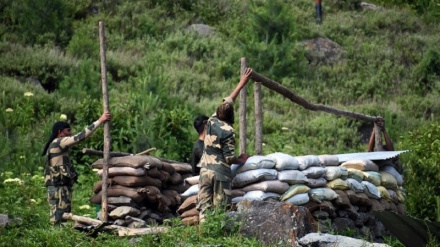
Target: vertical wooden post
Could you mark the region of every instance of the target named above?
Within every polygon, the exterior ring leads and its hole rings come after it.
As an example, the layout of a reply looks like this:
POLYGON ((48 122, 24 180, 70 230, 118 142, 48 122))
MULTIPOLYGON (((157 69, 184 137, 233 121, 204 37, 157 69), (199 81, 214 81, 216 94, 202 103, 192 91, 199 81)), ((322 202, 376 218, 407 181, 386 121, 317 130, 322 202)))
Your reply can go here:
MULTIPOLYGON (((108 168, 110 149, 110 144, 111 140, 110 135, 110 122, 106 121, 104 124, 104 139, 103 162, 103 173, 102 178, 103 182, 102 187, 102 206, 101 210, 102 214, 102 221, 106 222, 108 218, 107 205, 107 199, 108 177, 108 168)), ((104 112, 110 112, 109 108, 108 89, 107 79, 106 62, 105 37, 104 24, 101 20, 99 23, 99 33, 100 47, 101 69, 102 95, 103 95, 103 106, 104 112)))
POLYGON ((261 84, 263 83, 255 81, 257 82, 254 82, 254 93, 255 113, 255 154, 257 155, 261 155, 262 153, 262 142, 263 138, 262 131, 262 127, 263 119, 262 121, 263 116, 262 112, 261 93, 261 84))
POLYGON ((374 126, 375 134, 375 146, 374 150, 377 151, 384 151, 382 143, 382 131, 380 127, 375 124, 374 126))
MULTIPOLYGON (((246 153, 246 141, 247 137, 246 134, 247 130, 246 111, 246 103, 247 97, 246 86, 240 91, 239 112, 239 138, 240 136, 239 143, 239 150, 240 154, 245 153, 246 153)), ((241 65, 241 69, 240 73, 241 75, 245 72, 244 71, 247 66, 247 62, 245 57, 240 58, 241 65)))

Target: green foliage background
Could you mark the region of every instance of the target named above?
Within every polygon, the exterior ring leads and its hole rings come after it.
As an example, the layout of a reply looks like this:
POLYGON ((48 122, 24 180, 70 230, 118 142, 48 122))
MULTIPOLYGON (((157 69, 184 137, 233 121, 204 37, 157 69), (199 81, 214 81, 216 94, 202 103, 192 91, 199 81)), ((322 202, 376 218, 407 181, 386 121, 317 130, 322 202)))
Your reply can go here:
MULTIPOLYGON (((105 22, 110 108, 114 117, 111 123, 112 150, 135 153, 153 147, 158 148, 154 155, 186 162, 197 136, 191 121, 199 114, 210 115, 222 98, 230 93, 239 79, 240 57, 247 57, 249 66, 261 74, 278 82, 313 103, 325 104, 339 109, 385 117, 388 131, 399 150, 413 150, 402 156, 405 172, 406 204, 409 214, 424 219, 439 220, 440 209, 438 155, 440 102, 439 98, 440 82, 439 16, 440 12, 438 1, 413 0, 373 1, 385 7, 379 11, 361 10, 360 1, 327 1, 323 3, 324 23, 315 23, 313 1, 264 0, 226 1, 182 0, 174 1, 28 0, 19 1, 1 0, 0 5, 0 131, 0 179, 26 176, 22 174, 40 175, 44 163, 41 152, 52 125, 64 113, 76 133, 97 119, 102 111, 98 33, 98 21, 105 22), (344 56, 334 64, 312 61, 302 41, 318 37, 331 39, 344 49, 344 56), (209 35, 200 35, 188 29, 189 24, 208 24, 214 31, 209 35), (23 96, 30 91, 34 96, 23 96)), ((294 155, 356 152, 365 151, 372 124, 334 116, 326 113, 308 111, 263 87, 263 153, 284 152, 294 155)), ((86 204, 89 196, 87 189, 95 179, 89 165, 97 158, 80 153, 81 147, 74 147, 72 151, 73 159, 83 179, 79 185, 83 190, 75 194, 75 200, 86 204)), ((252 154, 254 145, 253 87, 251 82, 246 88, 248 95, 248 153, 252 154)), ((103 145, 102 129, 79 146, 100 149, 103 145)), ((9 197, 3 194, 0 204, 6 213, 23 214, 7 208, 9 197)), ((41 226, 46 218, 40 215, 34 221, 41 226)), ((44 198, 44 187, 35 187, 40 196, 44 198)), ((48 209, 43 200, 39 210, 48 209)))

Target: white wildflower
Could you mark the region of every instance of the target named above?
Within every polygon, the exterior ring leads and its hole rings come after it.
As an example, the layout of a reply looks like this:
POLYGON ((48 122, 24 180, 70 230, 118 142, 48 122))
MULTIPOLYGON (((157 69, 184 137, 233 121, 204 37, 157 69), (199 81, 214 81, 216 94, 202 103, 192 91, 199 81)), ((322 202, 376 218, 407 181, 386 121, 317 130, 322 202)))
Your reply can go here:
POLYGON ((86 210, 90 209, 90 206, 89 205, 84 205, 80 206, 80 209, 88 209, 86 210))
POLYGON ((67 115, 65 114, 61 114, 60 116, 60 120, 64 120, 63 121, 67 120, 67 115))
POLYGON ((6 112, 13 112, 13 109, 12 108, 8 108, 7 107, 6 112))
POLYGON ((35 95, 31 92, 25 92, 24 95, 26 97, 31 97, 35 95))

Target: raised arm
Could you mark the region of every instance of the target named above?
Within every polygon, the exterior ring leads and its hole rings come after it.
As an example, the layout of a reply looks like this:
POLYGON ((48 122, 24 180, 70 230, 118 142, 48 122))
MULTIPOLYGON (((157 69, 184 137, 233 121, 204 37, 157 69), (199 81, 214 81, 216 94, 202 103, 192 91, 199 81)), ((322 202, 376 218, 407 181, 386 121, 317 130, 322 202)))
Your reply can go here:
POLYGON ((246 84, 249 81, 251 73, 252 73, 252 69, 250 68, 246 68, 240 78, 240 80, 233 92, 228 96, 233 100, 231 101, 235 101, 235 100, 238 95, 240 91, 246 84))

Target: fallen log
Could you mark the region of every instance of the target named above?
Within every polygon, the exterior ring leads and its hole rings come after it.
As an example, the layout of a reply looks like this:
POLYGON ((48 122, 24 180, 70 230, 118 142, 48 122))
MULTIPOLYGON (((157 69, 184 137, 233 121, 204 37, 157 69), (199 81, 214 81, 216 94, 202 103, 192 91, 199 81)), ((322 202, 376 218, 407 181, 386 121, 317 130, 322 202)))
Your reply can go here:
MULTIPOLYGON (((155 234, 165 233, 169 230, 165 227, 159 227, 137 228, 130 228, 114 225, 107 225, 102 227, 102 229, 106 230, 117 231, 119 236, 127 236, 138 235, 155 234)), ((90 225, 101 225, 105 223, 103 221, 82 216, 73 215, 72 213, 64 213, 63 215, 63 219, 68 220, 76 221, 82 223, 90 225)))

